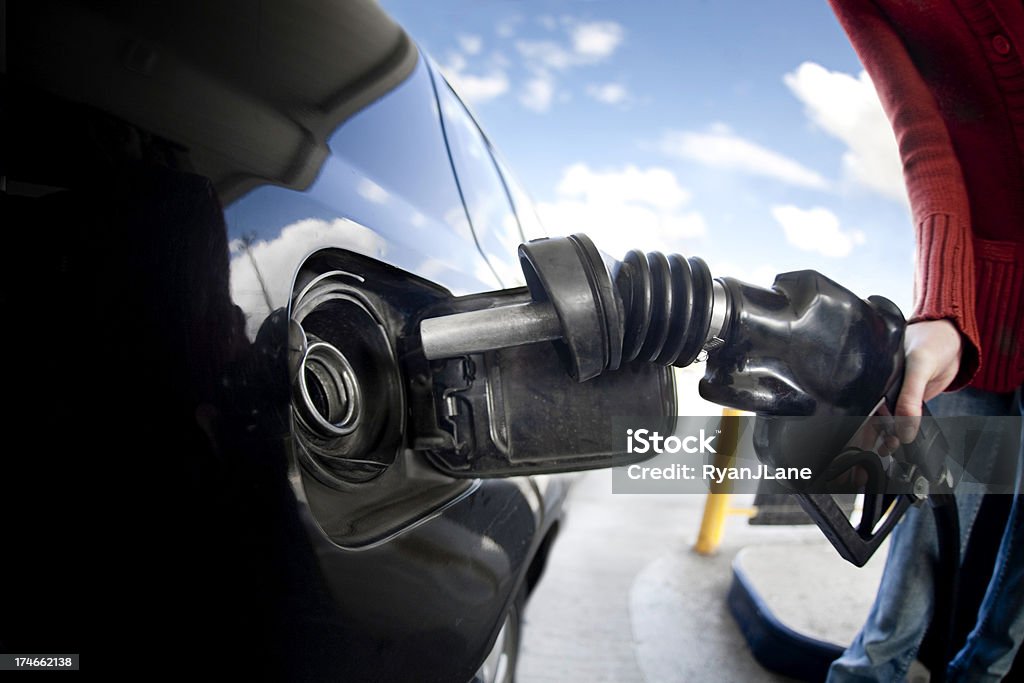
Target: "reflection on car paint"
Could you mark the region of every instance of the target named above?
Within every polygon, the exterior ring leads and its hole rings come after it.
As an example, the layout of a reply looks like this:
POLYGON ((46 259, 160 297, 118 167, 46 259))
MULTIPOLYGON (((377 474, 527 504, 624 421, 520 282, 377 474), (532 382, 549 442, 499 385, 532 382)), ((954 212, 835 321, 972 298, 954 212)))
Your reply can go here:
POLYGON ((460 188, 478 244, 497 275, 506 287, 524 284, 516 255, 518 245, 524 241, 518 220, 514 212, 506 185, 492 157, 489 143, 465 107, 446 82, 440 80, 437 87, 447 140, 460 188))
MULTIPOLYGON (((273 185, 262 185, 227 207, 225 211, 231 245, 231 293, 246 315, 250 339, 270 311, 287 303, 291 279, 303 258, 319 248, 338 247, 368 255, 434 281, 458 295, 492 289, 502 285, 482 255, 473 263, 467 263, 467 255, 477 251, 445 148, 436 106, 423 106, 422 102, 435 102, 425 60, 421 60, 407 81, 346 121, 329 139, 330 153, 313 184, 302 194, 273 185)), ((514 245, 505 253, 515 255, 514 245)))

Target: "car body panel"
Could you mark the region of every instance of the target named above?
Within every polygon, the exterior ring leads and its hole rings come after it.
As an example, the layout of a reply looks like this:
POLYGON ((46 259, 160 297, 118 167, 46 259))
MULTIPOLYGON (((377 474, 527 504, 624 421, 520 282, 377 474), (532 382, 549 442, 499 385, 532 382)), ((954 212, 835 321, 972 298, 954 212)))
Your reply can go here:
MULTIPOLYGON (((37 404, 52 400, 62 429, 102 435, 109 476, 97 489, 118 508, 102 529, 113 550, 93 554, 117 566, 98 590, 82 576, 61 579, 63 554, 86 558, 90 543, 51 546, 49 529, 76 518, 77 498, 68 494, 24 524, 40 538, 12 567, 12 576, 27 586, 46 578, 55 591, 41 602, 18 596, 5 609, 0 646, 33 648, 55 629, 46 614, 64 614, 65 644, 85 651, 86 631, 143 652, 143 643, 186 649, 209 670, 303 679, 468 681, 483 660, 557 520, 565 488, 518 478, 484 481, 448 478, 404 446, 386 475, 365 484, 319 481, 295 458, 287 358, 287 314, 300 268, 328 250, 367 256, 434 284, 442 295, 481 292, 503 285, 496 272, 515 270, 517 223, 483 237, 475 233, 455 175, 434 86, 440 78, 404 34, 373 2, 262 3, 195 2, 166 5, 44 2, 8 9, 8 21, 20 27, 10 47, 5 92, 15 102, 8 121, 25 132, 7 157, 3 214, 8 225, 34 225, 29 252, 57 263, 43 279, 28 258, 5 275, 8 291, 30 280, 42 302, 25 317, 32 329, 60 329, 41 346, 54 362, 14 372, 37 404), (347 540, 342 509, 372 491, 379 533, 347 540), (134 595, 130 605, 107 605, 111 626, 97 629, 81 594, 115 595, 134 595), (59 353, 73 329, 75 354, 59 353), (128 546, 131 561, 112 562, 128 546)), ((74 469, 52 471, 33 461, 24 478, 82 494, 74 469)), ((50 416, 23 409, 15 415, 32 434, 53 430, 50 416)))
POLYGON ((319 248, 338 247, 366 255, 433 281, 456 295, 497 288, 500 284, 478 248, 454 177, 436 105, 432 81, 425 60, 420 59, 409 77, 386 95, 354 115, 330 136, 330 153, 312 185, 301 194, 276 185, 261 185, 226 207, 225 214, 232 245, 232 296, 247 314, 251 334, 271 311, 288 303, 293 277, 304 259, 319 248))

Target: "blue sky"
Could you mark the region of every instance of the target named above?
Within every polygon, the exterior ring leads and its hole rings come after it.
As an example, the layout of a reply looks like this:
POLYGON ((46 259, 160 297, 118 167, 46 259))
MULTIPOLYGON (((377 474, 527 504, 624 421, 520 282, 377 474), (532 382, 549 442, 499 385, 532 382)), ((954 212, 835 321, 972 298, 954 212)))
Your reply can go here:
POLYGON ((910 313, 912 268, 912 233, 894 141, 872 87, 825 1, 734 2, 722 0, 671 2, 382 0, 382 4, 441 67, 534 200, 550 234, 587 231, 606 252, 618 257, 629 247, 681 252, 707 259, 715 274, 769 284, 775 272, 814 267, 864 296, 882 293, 910 313))

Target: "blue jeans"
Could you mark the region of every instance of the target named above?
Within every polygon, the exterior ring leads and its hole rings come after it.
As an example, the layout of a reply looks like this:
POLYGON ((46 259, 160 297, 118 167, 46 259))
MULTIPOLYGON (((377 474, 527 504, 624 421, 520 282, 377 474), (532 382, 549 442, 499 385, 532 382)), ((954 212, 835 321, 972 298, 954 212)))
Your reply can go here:
MULTIPOLYGON (((854 681, 902 681, 915 657, 931 618, 933 595, 933 567, 938 555, 934 519, 926 505, 911 508, 892 535, 887 562, 875 601, 866 622, 847 650, 830 668, 828 682, 835 683, 854 681)), ((1024 433, 1022 429, 1018 456, 1014 498, 1008 520, 1002 536, 994 569, 974 627, 963 648, 948 665, 948 681, 998 681, 1008 672, 1024 635, 1024 502, 1021 495, 1024 472, 1024 433)), ((954 393, 941 395, 928 404, 935 416, 977 415, 1022 415, 1022 398, 1020 389, 1013 398, 968 388, 954 393)), ((982 493, 960 493, 956 493, 961 527, 961 547, 966 548, 968 538, 982 500, 982 493)), ((976 452, 995 452, 997 443, 980 443, 976 452)))

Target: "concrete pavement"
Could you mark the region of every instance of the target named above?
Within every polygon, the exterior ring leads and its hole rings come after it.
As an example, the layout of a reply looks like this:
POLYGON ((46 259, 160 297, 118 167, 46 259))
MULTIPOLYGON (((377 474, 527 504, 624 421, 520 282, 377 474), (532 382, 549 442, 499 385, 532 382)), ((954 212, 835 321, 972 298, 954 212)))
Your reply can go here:
MULTIPOLYGON (((750 526, 744 517, 729 517, 721 548, 715 556, 705 557, 692 552, 704 506, 704 495, 612 495, 610 471, 595 471, 580 476, 570 495, 566 525, 555 545, 544 577, 527 607, 518 680, 522 683, 562 682, 787 681, 763 670, 753 659, 724 599, 731 581, 731 561, 741 549, 748 548, 743 561, 756 586, 784 623, 808 635, 844 644, 852 638, 868 611, 881 571, 884 549, 862 570, 842 562, 815 526, 750 526)), ((750 504, 750 496, 734 496, 734 505, 750 504)))

